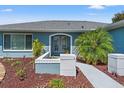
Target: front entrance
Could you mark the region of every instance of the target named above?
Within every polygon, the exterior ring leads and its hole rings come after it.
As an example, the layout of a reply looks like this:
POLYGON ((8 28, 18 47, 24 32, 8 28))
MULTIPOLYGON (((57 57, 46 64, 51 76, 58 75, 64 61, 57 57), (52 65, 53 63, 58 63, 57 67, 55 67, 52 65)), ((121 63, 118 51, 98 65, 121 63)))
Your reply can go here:
POLYGON ((70 44, 71 46, 70 41, 71 40, 69 36, 63 35, 55 35, 51 37, 51 56, 60 56, 60 54, 66 53, 70 53, 70 44))

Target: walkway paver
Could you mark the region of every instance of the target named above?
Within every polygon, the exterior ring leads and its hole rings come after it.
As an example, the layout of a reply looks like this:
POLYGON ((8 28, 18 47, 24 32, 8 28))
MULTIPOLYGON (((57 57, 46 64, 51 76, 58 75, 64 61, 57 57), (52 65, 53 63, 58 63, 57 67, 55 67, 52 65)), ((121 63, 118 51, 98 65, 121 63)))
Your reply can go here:
POLYGON ((2 63, 0 63, 0 83, 2 81, 5 75, 5 69, 2 63))
POLYGON ((121 84, 114 80, 110 77, 96 68, 94 66, 82 63, 76 62, 76 65, 82 72, 87 78, 95 88, 124 88, 124 86, 121 85, 121 84))

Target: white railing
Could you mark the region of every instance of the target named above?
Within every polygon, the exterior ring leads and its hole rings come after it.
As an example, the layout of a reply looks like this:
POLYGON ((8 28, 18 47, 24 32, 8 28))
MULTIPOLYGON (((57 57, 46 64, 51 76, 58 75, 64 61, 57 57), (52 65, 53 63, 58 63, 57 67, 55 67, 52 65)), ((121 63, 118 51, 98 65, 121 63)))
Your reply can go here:
POLYGON ((48 58, 44 58, 48 56, 49 57, 50 52, 46 52, 46 53, 39 57, 35 60, 35 63, 60 63, 60 58, 56 59, 54 58, 50 59, 48 58))
POLYGON ((41 60, 49 54, 50 52, 49 51, 47 52, 41 56, 36 59, 36 61, 39 60, 41 60))

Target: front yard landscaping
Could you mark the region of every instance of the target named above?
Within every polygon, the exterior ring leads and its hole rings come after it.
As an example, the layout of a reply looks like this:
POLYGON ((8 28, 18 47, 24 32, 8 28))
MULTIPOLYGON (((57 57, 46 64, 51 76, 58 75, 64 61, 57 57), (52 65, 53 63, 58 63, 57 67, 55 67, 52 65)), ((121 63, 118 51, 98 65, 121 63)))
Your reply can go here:
POLYGON ((0 63, 1 63, 5 66, 6 74, 3 80, 1 81, 0 86, 2 88, 41 88, 45 87, 43 88, 50 87, 57 87, 74 88, 78 88, 82 87, 87 88, 92 88, 93 86, 91 84, 79 69, 77 67, 77 75, 76 79, 75 77, 67 77, 58 75, 42 74, 35 74, 34 69, 34 60, 30 58, 11 59, 6 58, 4 59, 0 59, 0 63))
POLYGON ((81 35, 76 39, 75 44, 77 45, 76 48, 78 53, 77 60, 79 62, 92 65, 96 67, 98 69, 106 74, 121 84, 124 85, 124 76, 119 76, 113 73, 112 74, 108 72, 107 66, 108 60, 108 55, 109 53, 113 53, 114 52, 113 41, 112 36, 105 30, 107 29, 102 28, 98 28, 94 31, 90 32, 91 31, 87 32, 86 32, 81 35))

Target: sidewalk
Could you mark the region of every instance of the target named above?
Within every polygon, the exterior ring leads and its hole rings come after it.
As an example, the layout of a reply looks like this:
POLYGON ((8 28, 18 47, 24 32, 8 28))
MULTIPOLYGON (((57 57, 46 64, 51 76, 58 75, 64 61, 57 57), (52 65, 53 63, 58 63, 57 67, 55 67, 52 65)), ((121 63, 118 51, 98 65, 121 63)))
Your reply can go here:
POLYGON ((107 75, 96 68, 94 66, 82 63, 76 62, 76 65, 82 72, 87 78, 95 88, 122 88, 123 87, 124 89, 124 86, 123 86, 117 82, 107 75))

